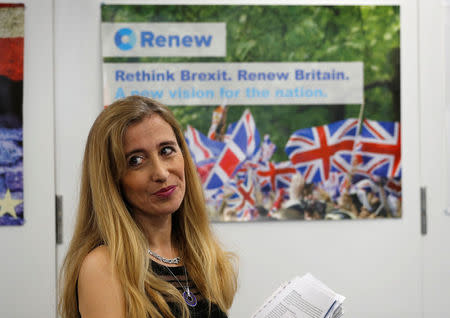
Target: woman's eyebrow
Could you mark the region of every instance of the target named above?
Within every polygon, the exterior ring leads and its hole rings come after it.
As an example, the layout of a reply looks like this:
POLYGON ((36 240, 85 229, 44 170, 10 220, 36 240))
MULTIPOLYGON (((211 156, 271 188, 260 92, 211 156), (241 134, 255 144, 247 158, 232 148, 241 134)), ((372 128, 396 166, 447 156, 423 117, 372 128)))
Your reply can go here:
POLYGON ((159 147, 168 146, 172 146, 177 145, 177 142, 172 140, 167 140, 169 141, 164 141, 159 144, 159 147))
POLYGON ((146 151, 143 149, 134 149, 130 151, 126 153, 125 152, 125 157, 129 157, 131 155, 137 153, 141 153, 146 151))
MULTIPOLYGON (((158 144, 158 148, 160 148, 166 146, 175 146, 179 144, 175 141, 171 140, 166 140, 168 141, 162 141, 162 142, 158 144)), ((133 154, 138 153, 142 153, 146 152, 146 150, 142 148, 137 148, 125 153, 125 157, 128 157, 133 154)))

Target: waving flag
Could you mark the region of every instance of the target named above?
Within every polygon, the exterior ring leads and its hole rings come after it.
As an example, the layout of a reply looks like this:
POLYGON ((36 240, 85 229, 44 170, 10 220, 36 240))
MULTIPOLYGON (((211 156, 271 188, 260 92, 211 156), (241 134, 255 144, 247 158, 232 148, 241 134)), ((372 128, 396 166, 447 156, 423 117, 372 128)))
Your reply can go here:
POLYGON ((226 132, 224 136, 224 141, 226 142, 230 140, 232 135, 235 128, 238 123, 239 122, 233 122, 228 125, 226 132))
POLYGON ((265 134, 264 136, 262 146, 261 144, 260 156, 259 160, 262 162, 268 162, 274 153, 276 149, 276 145, 273 143, 272 143, 268 134, 265 134))
POLYGON ((215 163, 213 158, 210 161, 208 160, 202 162, 198 164, 196 164, 197 170, 198 173, 202 183, 203 184, 206 180, 215 163))
POLYGON ((220 188, 213 191, 209 191, 205 193, 205 197, 206 205, 212 208, 217 211, 218 210, 219 210, 223 200, 225 192, 223 188, 220 188))
POLYGON ((339 172, 331 172, 328 179, 320 182, 319 186, 325 191, 329 194, 330 198, 335 202, 342 194, 347 193, 350 186, 350 182, 347 173, 339 172))
POLYGON ((379 192, 379 187, 375 182, 375 181, 370 178, 364 178, 366 179, 361 179, 361 180, 353 184, 352 183, 351 190, 352 192, 356 192, 358 190, 362 190, 366 192, 372 192, 376 194, 379 192))
POLYGON ((285 150, 288 155, 290 160, 295 167, 302 175, 307 183, 324 181, 328 179, 330 172, 336 171, 347 172, 351 170, 352 152, 358 123, 358 119, 348 119, 321 126, 302 129, 295 132, 290 138, 286 146, 285 150))
POLYGON ((256 216, 255 199, 255 188, 253 180, 251 177, 248 177, 244 180, 239 180, 236 187, 236 190, 232 196, 228 198, 227 203, 228 208, 233 209, 236 213, 236 217, 240 220, 248 220, 252 219, 256 216))
POLYGON ((276 193, 276 195, 273 203, 271 208, 270 209, 268 214, 269 216, 273 216, 274 213, 280 209, 283 203, 287 198, 288 196, 287 192, 285 188, 280 188, 276 193))
POLYGON ((214 159, 218 157, 225 146, 225 144, 221 142, 208 139, 208 138, 196 129, 189 125, 185 134, 185 138, 192 156, 196 164, 204 163, 206 159, 207 160, 214 159))
POLYGON ((255 125, 253 118, 249 110, 246 110, 239 121, 234 126, 233 130, 213 168, 206 181, 203 187, 207 190, 215 189, 223 186, 226 182, 232 178, 246 160, 251 160, 259 150, 260 137, 255 125))
POLYGON ((216 132, 219 127, 220 122, 221 122, 224 117, 226 106, 224 105, 220 105, 215 109, 213 113, 212 118, 211 126, 208 132, 208 136, 211 140, 215 140, 216 138, 216 132))
POLYGON ((357 167, 357 171, 388 178, 401 177, 401 139, 400 124, 397 122, 382 122, 371 120, 364 120, 361 132, 360 139, 361 145, 359 151, 360 162, 357 167))
POLYGON ((397 197, 401 197, 401 191, 402 189, 401 182, 402 181, 391 178, 392 179, 388 179, 384 187, 385 191, 389 194, 391 194, 397 197))
POLYGON ((261 189, 264 192, 272 191, 276 192, 278 189, 289 188, 292 177, 296 172, 290 161, 285 161, 280 163, 270 162, 261 164, 257 171, 257 175, 261 189))

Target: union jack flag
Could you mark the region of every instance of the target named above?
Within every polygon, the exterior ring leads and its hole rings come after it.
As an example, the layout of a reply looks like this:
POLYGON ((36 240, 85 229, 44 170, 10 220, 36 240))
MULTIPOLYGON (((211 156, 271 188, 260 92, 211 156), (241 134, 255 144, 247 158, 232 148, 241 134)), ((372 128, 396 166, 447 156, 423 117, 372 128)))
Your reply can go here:
POLYGON ((284 200, 288 197, 287 192, 285 188, 282 188, 277 191, 276 196, 274 202, 271 207, 268 214, 269 216, 273 216, 274 213, 280 209, 282 205, 284 200))
POLYGON ((224 198, 225 192, 223 188, 221 188, 214 190, 205 192, 205 200, 207 205, 215 210, 219 210, 224 198))
POLYGON ((401 197, 401 178, 390 178, 380 177, 376 175, 369 175, 371 174, 358 173, 358 172, 353 175, 352 182, 353 183, 352 187, 355 187, 374 192, 375 194, 379 194, 380 189, 381 185, 387 194, 391 194, 397 197, 401 197))
POLYGON ((371 120, 364 120, 360 136, 361 147, 359 147, 358 154, 360 161, 356 171, 378 176, 390 178, 401 177, 401 139, 400 124, 397 122, 383 122, 371 120))
POLYGON ((271 162, 260 164, 260 165, 256 173, 257 173, 258 181, 263 192, 273 191, 275 192, 279 189, 284 188, 288 188, 290 185, 292 177, 296 172, 290 161, 285 161, 279 163, 271 162))
POLYGON ((222 142, 211 140, 204 135, 196 129, 189 125, 185 133, 185 138, 192 156, 196 164, 204 163, 204 161, 216 158, 221 152, 226 145, 222 142))
POLYGON ((274 153, 276 149, 276 145, 273 143, 272 143, 268 134, 265 134, 263 140, 261 147, 259 159, 259 161, 264 162, 268 162, 274 153))
POLYGON ((285 148, 291 162, 304 178, 307 183, 318 182, 328 180, 330 172, 347 172, 351 171, 352 155, 353 146, 358 124, 358 119, 347 119, 326 125, 298 130, 291 136, 285 148))
POLYGON ((253 118, 249 110, 246 110, 240 119, 234 127, 229 139, 226 143, 204 185, 205 189, 208 190, 215 189, 223 186, 227 181, 231 179, 247 160, 252 160, 259 149, 260 145, 260 137, 253 118))
POLYGON ((331 172, 327 181, 320 181, 319 185, 323 190, 327 192, 332 200, 335 201, 343 194, 347 192, 350 187, 350 183, 349 178, 347 173, 339 172, 331 172))
POLYGON ((389 179, 388 179, 385 185, 385 191, 389 194, 391 194, 397 197, 401 197, 402 188, 401 184, 401 180, 393 179, 395 178, 391 178, 389 179))
POLYGON ((226 142, 230 140, 234 130, 238 122, 233 122, 228 125, 226 132, 224 136, 224 142, 226 142))
POLYGON ((379 186, 373 179, 369 178, 365 178, 363 179, 362 179, 353 184, 352 185, 351 189, 352 191, 363 190, 366 192, 373 192, 374 194, 378 194, 379 190, 379 186))
POLYGON ((196 164, 197 171, 201 180, 202 184, 205 182, 210 172, 214 166, 215 163, 213 158, 210 163, 208 160, 202 162, 198 164, 196 164))
MULTIPOLYGON (((239 220, 246 221, 252 219, 256 217, 257 211, 255 207, 255 184, 252 178, 248 177, 244 180, 239 180, 237 183, 234 194, 227 199, 227 206, 236 212, 236 218, 239 220)), ((231 185, 229 183, 228 187, 231 185)))

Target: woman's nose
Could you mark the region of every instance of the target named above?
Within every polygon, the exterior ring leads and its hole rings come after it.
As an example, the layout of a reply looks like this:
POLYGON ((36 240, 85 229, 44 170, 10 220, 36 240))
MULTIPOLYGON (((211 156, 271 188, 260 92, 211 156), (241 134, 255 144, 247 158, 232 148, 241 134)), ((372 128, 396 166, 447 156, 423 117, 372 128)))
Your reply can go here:
POLYGON ((167 164, 158 159, 159 160, 155 160, 151 168, 151 177, 152 181, 157 182, 165 182, 167 179, 169 175, 167 164))

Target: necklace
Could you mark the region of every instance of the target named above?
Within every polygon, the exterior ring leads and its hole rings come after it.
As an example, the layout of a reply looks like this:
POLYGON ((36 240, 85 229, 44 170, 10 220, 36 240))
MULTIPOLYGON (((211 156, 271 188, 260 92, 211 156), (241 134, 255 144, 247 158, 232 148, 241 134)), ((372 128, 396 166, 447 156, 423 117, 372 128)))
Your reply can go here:
POLYGON ((170 259, 165 258, 159 255, 154 252, 152 252, 149 248, 148 250, 148 254, 149 254, 157 259, 162 262, 168 264, 179 264, 180 262, 180 257, 177 257, 170 259))
POLYGON ((197 303, 197 300, 194 294, 190 292, 188 280, 188 278, 185 265, 184 267, 183 265, 185 275, 186 283, 186 288, 183 286, 177 277, 170 269, 168 266, 164 265, 166 268, 170 273, 177 281, 183 290, 183 297, 187 305, 191 307, 195 307, 197 303))

